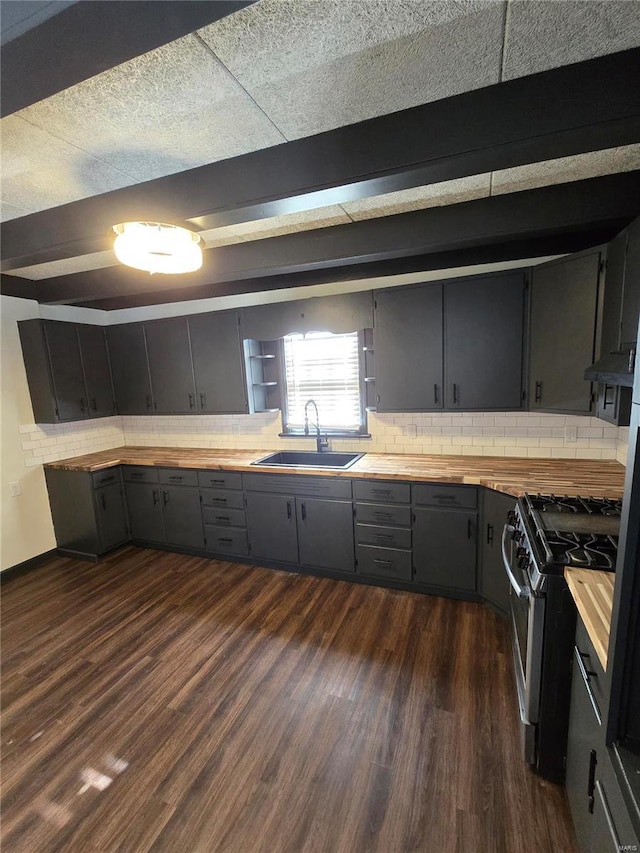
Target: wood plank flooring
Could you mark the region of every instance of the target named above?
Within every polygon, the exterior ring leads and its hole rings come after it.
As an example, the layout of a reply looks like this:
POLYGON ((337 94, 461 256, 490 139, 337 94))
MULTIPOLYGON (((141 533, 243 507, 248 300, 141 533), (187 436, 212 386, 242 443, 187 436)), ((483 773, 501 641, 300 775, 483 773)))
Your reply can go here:
POLYGON ((2 588, 2 850, 6 853, 113 851, 187 853, 396 853, 403 851, 486 853, 575 853, 576 847, 564 791, 532 774, 521 759, 507 624, 480 605, 129 547, 96 564, 57 558, 35 572, 10 580, 2 588))

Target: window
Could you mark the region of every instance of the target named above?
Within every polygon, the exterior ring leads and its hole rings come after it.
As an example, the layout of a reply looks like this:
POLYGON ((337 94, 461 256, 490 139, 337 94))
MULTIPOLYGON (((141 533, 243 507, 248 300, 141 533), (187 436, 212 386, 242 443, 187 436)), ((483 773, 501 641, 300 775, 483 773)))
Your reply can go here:
MULTIPOLYGON (((284 338, 285 388, 285 405, 283 416, 285 432, 302 433, 304 428, 304 405, 310 398, 317 404, 322 432, 341 432, 359 433, 364 431, 363 407, 361 390, 360 339, 358 332, 339 334, 313 332, 305 335, 299 334, 290 335, 284 338)), ((311 408, 309 418, 315 433, 315 411, 311 408)))

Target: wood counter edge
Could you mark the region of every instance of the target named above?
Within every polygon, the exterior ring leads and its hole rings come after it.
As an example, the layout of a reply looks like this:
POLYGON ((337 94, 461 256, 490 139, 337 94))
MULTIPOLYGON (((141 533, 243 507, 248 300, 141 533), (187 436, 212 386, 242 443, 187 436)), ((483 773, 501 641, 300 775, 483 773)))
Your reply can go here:
POLYGON ((613 596, 615 577, 614 573, 565 567, 564 575, 580 616, 583 622, 601 664, 605 670, 607 666, 610 631, 613 606, 613 596))

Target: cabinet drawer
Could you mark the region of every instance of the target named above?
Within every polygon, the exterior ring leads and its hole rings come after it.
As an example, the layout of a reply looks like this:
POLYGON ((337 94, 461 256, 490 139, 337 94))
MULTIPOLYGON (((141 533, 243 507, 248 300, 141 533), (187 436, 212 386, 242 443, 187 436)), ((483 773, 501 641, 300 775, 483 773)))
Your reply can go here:
POLYGON ((220 527, 211 525, 205 524, 206 547, 208 551, 246 556, 248 553, 248 548, 246 531, 242 529, 220 527))
POLYGON ((404 549, 411 550, 411 530, 364 524, 356 524, 356 539, 358 544, 371 545, 381 547, 404 549))
POLYGON ((584 681, 586 676, 586 687, 594 702, 601 717, 603 716, 606 710, 606 695, 605 674, 594 648, 589 638, 582 619, 578 616, 576 627, 575 643, 576 649, 576 666, 578 656, 582 663, 584 671, 580 670, 584 681))
POLYGON ((379 501, 385 503, 410 503, 410 485, 407 483, 401 483, 387 482, 372 480, 357 480, 354 484, 354 496, 356 500, 366 501, 370 502, 379 501))
POLYGON ((123 466, 123 474, 125 482, 148 482, 158 483, 158 469, 154 467, 140 466, 123 466))
POLYGON ((442 485, 420 484, 413 484, 413 502, 418 505, 437 506, 443 508, 449 507, 474 509, 477 505, 477 490, 473 487, 442 485))
POLYGON ((359 523, 387 526, 411 527, 411 507, 377 504, 358 503, 356 506, 356 518, 359 523))
POLYGON ((94 488, 121 482, 121 478, 119 467, 114 467, 92 474, 92 483, 94 488))
POLYGON ((411 552, 387 548, 374 547, 366 545, 358 545, 356 550, 358 563, 356 568, 357 574, 368 576, 400 579, 406 581, 412 581, 412 561, 411 552))
POLYGON ((240 509, 231 509, 214 506, 203 506, 202 511, 203 519, 205 524, 220 526, 228 526, 245 528, 246 524, 245 511, 240 509))
POLYGON ((194 470, 175 468, 166 469, 162 467, 159 471, 159 480, 161 484, 173 485, 198 486, 198 472, 194 470))
POLYGON ((252 474, 243 474, 244 488, 248 491, 269 492, 273 493, 316 497, 324 497, 350 500, 352 495, 351 480, 319 476, 252 474))
POLYGON ((244 501, 242 492, 229 490, 229 491, 214 489, 201 489, 201 493, 202 503, 204 507, 230 508, 239 509, 244 509, 244 501))
POLYGON ((242 490, 242 475, 238 472, 227 472, 215 470, 216 471, 202 471, 198 472, 198 481, 200 486, 219 489, 225 489, 242 490))

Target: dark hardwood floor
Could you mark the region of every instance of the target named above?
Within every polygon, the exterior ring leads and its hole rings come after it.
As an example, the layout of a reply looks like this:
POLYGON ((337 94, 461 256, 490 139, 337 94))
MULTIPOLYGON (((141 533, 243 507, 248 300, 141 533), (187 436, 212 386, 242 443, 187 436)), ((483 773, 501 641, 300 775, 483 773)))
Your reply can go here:
POLYGON ((38 570, 6 582, 2 590, 2 849, 5 853, 57 851, 166 851, 170 853, 398 853, 405 851, 484 853, 575 853, 575 842, 564 791, 531 774, 520 756, 507 624, 479 605, 129 547, 94 565, 57 557, 38 570))

